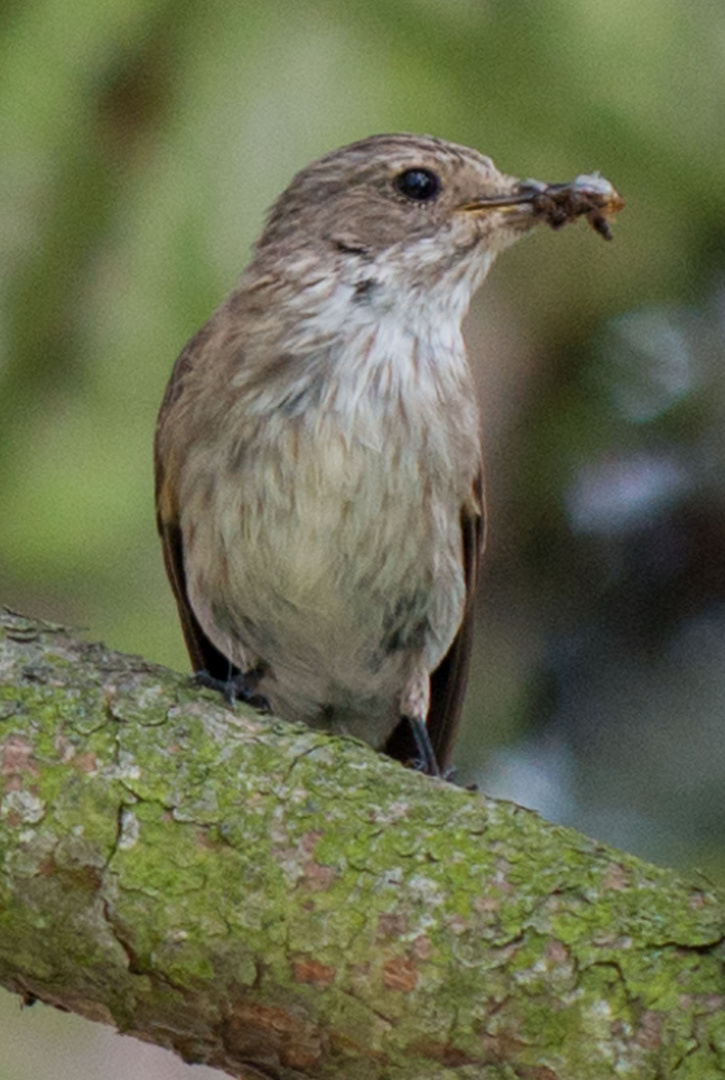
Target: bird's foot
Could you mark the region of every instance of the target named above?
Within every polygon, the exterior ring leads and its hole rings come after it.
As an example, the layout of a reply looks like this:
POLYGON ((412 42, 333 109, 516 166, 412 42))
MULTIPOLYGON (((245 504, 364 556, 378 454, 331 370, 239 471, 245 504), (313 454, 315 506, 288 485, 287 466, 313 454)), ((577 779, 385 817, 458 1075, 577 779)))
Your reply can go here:
POLYGON ((211 675, 205 668, 194 674, 193 678, 197 685, 214 690, 221 693, 228 704, 233 707, 238 700, 261 712, 270 712, 270 707, 267 698, 255 691, 257 679, 254 672, 248 673, 236 672, 224 680, 211 675))
POLYGON ((479 789, 477 783, 471 782, 463 784, 458 779, 457 769, 453 766, 449 766, 441 774, 443 780, 461 788, 466 791, 473 793, 477 793, 479 789))
POLYGON ((416 754, 407 763, 409 767, 426 775, 436 777, 442 777, 428 733, 425 722, 419 718, 410 718, 410 726, 416 754))
POLYGON ((441 773, 435 755, 424 721, 404 714, 395 728, 381 749, 383 753, 407 767, 431 776, 440 777, 441 773))

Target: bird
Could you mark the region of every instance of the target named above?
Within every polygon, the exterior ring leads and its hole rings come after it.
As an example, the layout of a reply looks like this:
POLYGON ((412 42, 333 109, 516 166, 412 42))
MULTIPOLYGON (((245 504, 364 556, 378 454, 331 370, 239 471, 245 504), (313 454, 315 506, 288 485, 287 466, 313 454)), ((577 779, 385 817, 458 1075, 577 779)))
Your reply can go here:
POLYGON ((359 739, 431 776, 446 775, 460 718, 471 652, 473 607, 485 534, 482 454, 478 405, 460 322, 497 255, 542 221, 556 227, 583 215, 606 237, 609 217, 624 201, 598 173, 565 184, 523 181, 499 171, 488 156, 429 135, 374 135, 328 154, 300 171, 272 206, 249 264, 235 286, 177 358, 159 412, 155 438, 156 513, 163 554, 192 665, 199 681, 286 719, 359 739))

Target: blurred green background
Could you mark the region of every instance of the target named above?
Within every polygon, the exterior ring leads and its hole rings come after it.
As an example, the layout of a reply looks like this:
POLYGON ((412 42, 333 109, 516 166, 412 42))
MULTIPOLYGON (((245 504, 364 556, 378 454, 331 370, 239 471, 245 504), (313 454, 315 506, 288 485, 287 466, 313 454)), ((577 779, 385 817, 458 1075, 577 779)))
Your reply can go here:
MULTIPOLYGON (((507 172, 557 181, 599 168, 628 199, 609 245, 581 224, 556 235, 543 228, 503 258, 474 304, 467 333, 481 388, 488 465, 490 541, 471 691, 459 753, 463 777, 662 863, 701 867, 725 880, 725 8, 719 0, 530 0, 288 0, 223 2, 4 0, 0 19, 0 603, 85 629, 91 638, 186 670, 187 663, 154 532, 150 448, 156 412, 174 357, 241 272, 268 205, 298 169, 325 151, 378 131, 426 132, 476 146, 507 172)), ((6 994, 0 997, 0 1080, 191 1076, 175 1059, 38 1007, 24 1013, 6 994)))

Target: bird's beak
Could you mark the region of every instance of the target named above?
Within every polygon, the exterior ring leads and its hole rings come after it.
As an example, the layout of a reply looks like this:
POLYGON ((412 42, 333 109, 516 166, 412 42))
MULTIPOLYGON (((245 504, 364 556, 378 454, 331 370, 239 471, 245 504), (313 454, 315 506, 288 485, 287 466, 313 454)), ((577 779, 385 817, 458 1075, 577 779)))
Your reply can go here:
POLYGON ((484 214, 494 210, 502 211, 512 216, 511 224, 521 228, 532 227, 537 221, 543 221, 555 229, 584 215, 591 225, 607 239, 611 238, 608 219, 625 205, 622 197, 606 179, 596 174, 578 176, 570 183, 546 184, 535 180, 515 181, 509 192, 482 196, 463 205, 460 209, 465 212, 484 214))

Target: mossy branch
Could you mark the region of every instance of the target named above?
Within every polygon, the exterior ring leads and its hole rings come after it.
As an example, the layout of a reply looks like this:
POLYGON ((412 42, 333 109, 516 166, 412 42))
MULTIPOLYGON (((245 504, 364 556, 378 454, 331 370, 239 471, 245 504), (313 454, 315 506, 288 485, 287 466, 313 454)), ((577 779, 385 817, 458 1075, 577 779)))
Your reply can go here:
POLYGON ((64 630, 4 613, 0 617, 0 983, 11 990, 80 1013, 240 1077, 355 1080, 588 1080, 608 1077, 703 1079, 725 1076, 725 911, 711 889, 543 822, 536 814, 411 773, 352 740, 334 739, 239 709, 236 715, 178 674, 72 639, 64 630))

